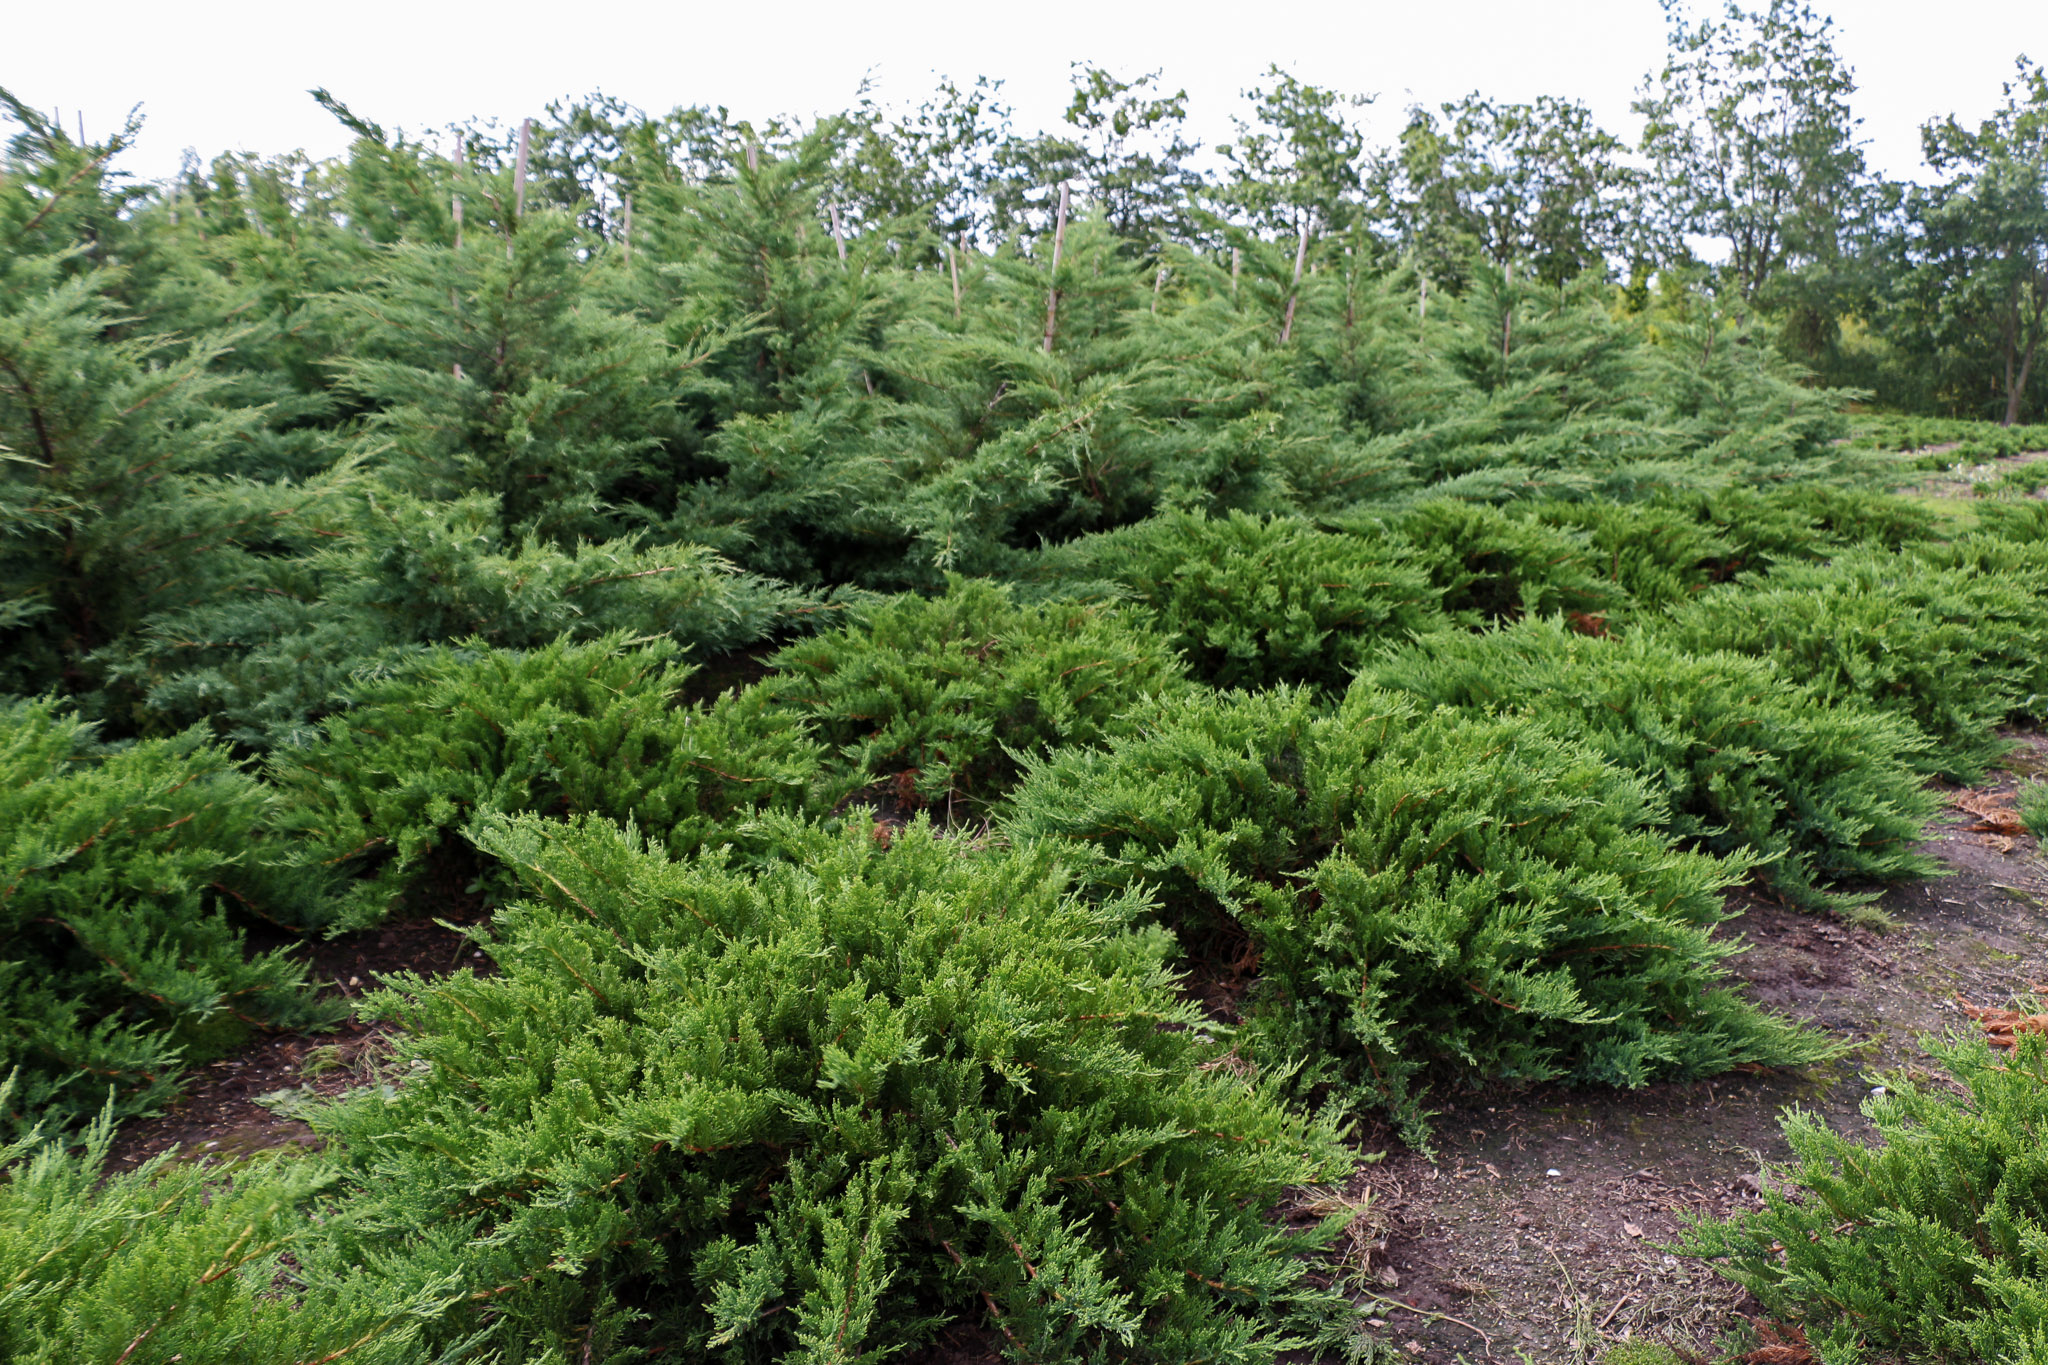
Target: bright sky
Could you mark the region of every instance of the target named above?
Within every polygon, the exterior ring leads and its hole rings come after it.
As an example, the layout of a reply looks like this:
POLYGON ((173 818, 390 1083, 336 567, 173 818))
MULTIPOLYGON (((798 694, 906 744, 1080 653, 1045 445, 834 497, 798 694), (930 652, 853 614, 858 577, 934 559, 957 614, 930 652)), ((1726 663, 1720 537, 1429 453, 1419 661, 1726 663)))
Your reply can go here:
MULTIPOLYGON (((1661 64, 1666 23, 1656 0, 1365 0, 1347 5, 1160 3, 885 0, 881 3, 589 0, 581 4, 281 3, 277 0, 99 0, 86 23, 70 6, 10 0, 0 21, 0 82, 21 99, 101 136, 138 102, 148 119, 140 145, 121 164, 144 179, 174 172, 184 150, 339 153, 348 137, 304 92, 323 85, 366 117, 419 134, 474 116, 513 121, 555 98, 601 89, 653 111, 691 103, 725 104, 742 118, 846 108, 865 73, 888 102, 916 104, 940 75, 1001 77, 1021 128, 1051 126, 1065 103, 1069 63, 1084 59, 1127 77, 1160 68, 1167 86, 1189 91, 1194 128, 1207 143, 1227 138, 1243 91, 1274 61, 1308 82, 1379 97, 1368 123, 1388 141, 1410 102, 1439 103, 1476 89, 1509 101, 1550 94, 1584 100, 1607 129, 1632 138, 1638 129, 1628 104, 1642 78, 1661 64)), ((2039 0, 1818 0, 1836 18, 1839 50, 1855 70, 1870 162, 1893 178, 1920 176, 1918 124, 1937 113, 1982 117, 2021 51, 2048 62, 2048 12, 2039 0)))

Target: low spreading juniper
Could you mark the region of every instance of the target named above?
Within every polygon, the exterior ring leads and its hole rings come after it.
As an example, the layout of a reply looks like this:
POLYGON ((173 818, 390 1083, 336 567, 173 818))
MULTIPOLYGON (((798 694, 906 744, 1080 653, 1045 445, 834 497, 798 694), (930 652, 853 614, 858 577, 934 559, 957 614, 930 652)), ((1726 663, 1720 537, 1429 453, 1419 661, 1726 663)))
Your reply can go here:
POLYGON ((1314 1288, 1302 1253, 1328 1232, 1286 1233, 1263 1216, 1289 1183, 1343 1176, 1353 1161, 1330 1128, 1290 1113, 1273 1089, 1211 1064, 1224 1051, 1174 989, 1168 937, 1141 924, 1143 897, 1075 897, 1058 851, 981 849, 914 823, 885 849, 860 829, 811 836, 803 854, 749 877, 716 853, 681 862, 636 832, 590 818, 560 824, 525 816, 472 826, 475 842, 520 873, 527 895, 497 918, 491 976, 399 977, 372 1007, 399 1025, 394 1091, 364 1090, 316 1120, 350 1158, 358 1218, 389 1230, 382 1255, 403 1257, 423 1227, 458 1232, 464 1307, 438 1325, 444 1339, 469 1333, 507 1362, 649 1351, 697 1360, 851 1362, 928 1343, 947 1322, 977 1323, 1029 1359, 1265 1361, 1352 1315, 1343 1300, 1314 1288))
POLYGON ((1532 719, 1428 709, 1360 684, 1327 716, 1300 690, 1164 700, 1132 735, 1098 751, 1067 750, 1033 765, 1004 829, 1017 842, 1051 840, 1078 861, 1084 883, 1106 894, 1155 886, 1162 918, 1190 947, 1235 941, 1235 968, 1256 964, 1259 979, 1245 1041, 1266 1065, 1341 1084, 1345 1095, 1392 1110, 1416 1140, 1426 1132, 1423 1104, 1432 1085, 1557 1079, 1625 1085, 1718 1072, 1739 1064, 1796 1064, 1830 1054, 1830 1045, 1758 1010, 1722 983, 1717 963, 1738 948, 1712 936, 1724 889, 1748 864, 1673 849, 1662 835, 1663 801, 1644 784, 1532 719))
POLYGON ((0 1078, 19 1077, 12 1104, 0 1113, 0 1133, 77 1122, 111 1104, 119 1117, 148 1111, 175 1095, 180 1068, 235 1048, 255 1028, 318 1028, 338 1015, 307 992, 305 965, 280 948, 253 952, 245 940, 246 915, 303 925, 326 913, 317 889, 292 873, 290 851, 267 833, 279 800, 197 727, 169 738, 109 747, 98 742, 94 726, 52 701, 0 705, 0 1078))
POLYGON ((1757 860, 1757 877, 1790 902, 1870 918, 1870 893, 1836 889, 1929 876, 1936 866, 1916 849, 1936 804, 1920 776, 1929 744, 1909 721, 1848 697, 1829 702, 1789 679, 1772 662, 1730 653, 1687 654, 1644 632, 1621 638, 1590 638, 1548 619, 1479 634, 1441 632, 1381 660, 1367 672, 1375 683, 1438 705, 1518 711, 1585 745, 1650 785, 1663 802, 1665 832, 1685 846, 1757 860))
POLYGON ((396 905, 432 855, 483 813, 530 811, 559 816, 590 812, 638 820, 679 856, 742 837, 738 828, 758 813, 828 807, 831 799, 818 791, 820 751, 796 713, 772 706, 760 691, 741 691, 705 704, 681 705, 677 695, 691 673, 672 641, 614 634, 583 644, 564 640, 533 651, 500 650, 478 642, 438 651, 397 676, 364 685, 351 708, 325 722, 320 743, 273 758, 269 773, 287 800, 277 823, 294 838, 311 876, 341 880, 331 927, 357 927, 374 922, 396 905))

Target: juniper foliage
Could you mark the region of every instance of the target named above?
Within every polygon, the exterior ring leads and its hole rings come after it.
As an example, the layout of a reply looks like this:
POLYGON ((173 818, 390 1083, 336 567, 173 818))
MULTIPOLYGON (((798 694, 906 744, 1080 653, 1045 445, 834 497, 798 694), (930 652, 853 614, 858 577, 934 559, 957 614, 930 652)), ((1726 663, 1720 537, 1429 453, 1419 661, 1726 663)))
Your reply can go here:
POLYGON ((1736 948, 1709 935, 1723 916, 1720 893, 1747 865, 1672 849, 1656 830, 1667 819, 1660 797, 1644 783, 1526 718, 1433 711, 1361 684, 1328 716, 1301 690, 1167 700, 1135 734, 1102 751, 1066 750, 1033 765, 1005 828, 1016 841, 1054 840, 1080 862, 1085 883, 1109 895, 1156 885, 1163 921, 1212 963, 1256 962, 1261 990, 1250 1016, 1251 1042, 1264 1064, 1343 1084, 1343 1094, 1390 1109, 1413 1137, 1425 1133, 1424 1104, 1432 1084, 1557 1080, 1625 1085, 1719 1072, 1737 1064, 1785 1065, 1828 1055, 1830 1046, 1749 1005, 1721 982, 1717 963, 1736 948))
POLYGON ((1715 1258, 1717 1271, 1750 1290, 1780 1320, 1804 1323, 1821 1360, 1848 1364, 1881 1352, 1936 1359, 2038 1362, 2048 1360, 2048 1159, 2038 1136, 2048 1117, 2048 1040, 2026 1034, 2011 1054, 1998 1054, 1980 1037, 1932 1043, 1932 1051, 1960 1089, 1895 1074, 1861 1107, 1880 1138, 1874 1147, 1838 1134, 1810 1112, 1794 1111, 1782 1125, 1795 1160, 1777 1172, 1760 1211, 1692 1224, 1681 1242, 1688 1255, 1715 1258))
POLYGON ((1941 566, 1914 555, 1861 551, 1841 555, 1826 564, 1782 564, 1763 579, 1703 595, 1673 612, 1658 634, 1670 644, 1693 651, 1727 650, 1773 660, 1782 674, 1825 700, 1857 699, 1912 720, 1934 742, 1923 767, 1956 780, 1971 780, 2008 748, 1994 730, 2005 719, 2039 715, 2048 700, 2048 567, 1994 575, 1941 566))
POLYGON ((496 923, 497 975, 400 980, 379 1007, 403 1026, 395 1092, 360 1094, 318 1120, 349 1152, 359 1200, 396 1245, 422 1227, 460 1229, 467 1305, 440 1325, 450 1335, 474 1330, 506 1362, 662 1350, 690 1360, 860 1361, 927 1342, 946 1321, 979 1321, 1029 1359, 1271 1361, 1349 1306, 1311 1283, 1304 1253, 1330 1232, 1286 1233, 1263 1216, 1286 1185, 1350 1169, 1333 1130, 1291 1114, 1272 1091, 1215 1066, 1196 1011, 1174 993, 1167 937, 1139 927, 1141 897, 1076 898, 1056 851, 979 851, 916 823, 885 849, 863 831, 812 836, 806 855, 746 877, 717 854, 680 862, 636 832, 590 818, 557 824, 521 816, 474 825, 470 837, 520 873, 528 894, 496 923))
POLYGON ((1683 845, 1754 860, 1761 878, 1794 903, 1864 917, 1871 895, 1826 888, 1927 877, 1936 865, 1915 850, 1936 804, 1920 778, 1928 743, 1909 721, 1848 698, 1827 702, 1787 679, 1768 662, 1730 653, 1688 654, 1644 633, 1621 639, 1585 638, 1553 620, 1524 622, 1480 635, 1439 633, 1383 660, 1367 674, 1376 685, 1412 694, 1427 704, 1522 711, 1647 782, 1665 804, 1664 830, 1683 845))
MULTIPOLYGON (((1511 515, 1499 508, 1447 498, 1432 498, 1393 518, 1385 529, 1414 547, 1416 557, 1440 597, 1442 608, 1457 624, 1472 628, 1533 615, 1573 614, 1591 621, 1622 609, 1628 601, 1623 587, 1602 577, 1590 539, 1574 531, 1511 515)), ((1383 533, 1370 522, 1353 526, 1363 534, 1383 533)))
POLYGON ((1192 513, 1156 516, 1134 527, 1074 542, 1047 557, 1063 574, 1104 579, 1180 652, 1194 678, 1211 686, 1250 688, 1293 682, 1341 693, 1368 652, 1385 643, 1403 641, 1436 624, 1439 593, 1395 543, 1326 532, 1298 519, 1254 517, 1236 512, 1220 519, 1192 513))
POLYGON ((1186 687, 1180 663, 1166 643, 1111 607, 1071 602, 1018 604, 1002 584, 954 578, 939 598, 898 598, 859 609, 857 623, 788 646, 769 661, 778 674, 762 685, 774 700, 800 709, 835 755, 832 765, 847 787, 885 782, 899 800, 984 811, 1008 793, 1026 759, 1064 746, 1097 744, 1124 730, 1123 713, 1148 698, 1186 687))
POLYGON ((319 743, 274 758, 269 772, 287 803, 277 822, 293 839, 311 874, 358 876, 340 890, 330 928, 372 924, 401 900, 435 853, 482 815, 530 811, 557 817, 591 813, 637 821, 678 857, 739 838, 738 826, 765 811, 802 812, 813 802, 821 755, 799 717, 753 689, 686 707, 677 698, 691 673, 672 641, 611 634, 585 644, 562 641, 531 651, 498 650, 477 642, 442 649, 395 676, 361 686, 348 710, 327 720, 319 743))
POLYGON ((85 1120, 109 1104, 119 1117, 151 1110, 175 1095, 179 1068, 232 1049, 254 1028, 304 1029, 330 1023, 339 1012, 310 998, 304 965, 281 948, 251 953, 234 916, 245 912, 294 924, 316 919, 323 907, 288 867, 289 853, 264 835, 278 800, 199 730, 114 748, 98 743, 93 726, 54 702, 19 701, 0 709, 0 1067, 21 1081, 0 1123, 11 1133, 85 1120))

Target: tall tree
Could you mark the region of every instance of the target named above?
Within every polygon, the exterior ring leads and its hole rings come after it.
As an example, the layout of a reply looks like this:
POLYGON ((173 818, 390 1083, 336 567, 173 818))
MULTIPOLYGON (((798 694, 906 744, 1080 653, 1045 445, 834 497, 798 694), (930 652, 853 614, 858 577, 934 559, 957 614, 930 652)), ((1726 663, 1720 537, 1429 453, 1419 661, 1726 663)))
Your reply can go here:
POLYGON ((1402 238, 1442 276, 1458 274, 1462 257, 1477 253, 1498 268, 1526 267, 1548 283, 1559 284, 1604 263, 1629 245, 1627 196, 1640 177, 1623 162, 1624 143, 1597 126, 1585 104, 1548 96, 1523 104, 1496 102, 1476 93, 1441 106, 1441 116, 1419 106, 1413 110, 1395 158, 1381 169, 1386 204, 1402 238))
POLYGON ((2001 422, 2012 426, 2026 409, 2048 335, 2048 73, 2022 56, 2014 79, 2003 85, 2004 103, 1972 129, 1951 115, 1922 127, 1925 160, 1948 180, 1913 194, 1908 209, 1911 225, 1907 249, 1914 266, 1903 276, 1900 313, 1906 328, 1956 376, 1963 406, 1975 406, 1972 396, 1996 393, 2001 422))
POLYGON ((1725 275, 1745 300, 1756 301, 1787 269, 1836 256, 1843 223, 1856 216, 1867 176, 1849 100, 1855 89, 1853 73, 1835 50, 1832 22, 1800 0, 1771 0, 1763 10, 1745 10, 1731 0, 1722 18, 1689 22, 1680 0, 1663 0, 1670 23, 1668 61, 1633 106, 1647 119, 1642 141, 1667 252, 1683 256, 1686 237, 1704 237, 1721 242, 1726 252, 1725 275))
POLYGON ((1244 92, 1256 111, 1253 122, 1238 120, 1235 139, 1216 148, 1235 172, 1220 188, 1219 199, 1259 230, 1293 238, 1306 218, 1319 229, 1342 234, 1363 212, 1362 189, 1367 150, 1365 134, 1345 113, 1370 103, 1373 96, 1345 95, 1303 82, 1274 64, 1265 73, 1271 83, 1244 92))
POLYGON ((1072 77, 1074 92, 1064 115, 1064 131, 1006 140, 994 153, 995 170, 988 187, 996 231, 1007 234, 1035 221, 1050 222, 1049 204, 1057 199, 1056 184, 1069 182, 1080 197, 1096 206, 1114 233, 1127 242, 1150 243, 1162 237, 1186 240, 1193 232, 1188 201, 1203 179, 1189 163, 1200 147, 1186 136, 1187 95, 1184 89, 1164 94, 1157 86, 1159 71, 1124 81, 1102 68, 1076 63, 1072 77))

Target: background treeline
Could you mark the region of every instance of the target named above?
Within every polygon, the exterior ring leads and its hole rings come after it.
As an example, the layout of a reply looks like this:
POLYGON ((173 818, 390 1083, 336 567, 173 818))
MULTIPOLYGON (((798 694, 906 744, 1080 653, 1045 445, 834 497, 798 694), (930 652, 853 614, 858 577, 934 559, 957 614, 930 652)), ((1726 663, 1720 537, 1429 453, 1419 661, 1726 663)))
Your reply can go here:
POLYGON ((796 126, 583 101, 527 126, 421 144, 320 96, 358 135, 336 163, 224 157, 163 187, 126 184, 115 159, 15 99, 0 195, 0 1076, 0 1358, 31 1360, 877 1360, 968 1320, 1014 1359, 1269 1360, 1296 1347, 1371 1355, 1334 1252, 1346 1218, 1268 1219, 1285 1190, 1346 1178, 1360 1113, 1426 1145, 1438 1096, 1533 1081, 1630 1085, 1829 1057, 1830 1041, 1759 1010, 1726 984, 1723 894, 1738 882, 1808 910, 1876 920, 1874 890, 1922 874, 1928 777, 1977 775, 2048 699, 2048 514, 2020 472, 1956 508, 1889 493, 1932 441, 1987 455, 2042 447, 2048 430, 1927 417, 2032 414, 2047 87, 2025 66, 2000 122, 1930 134, 1960 173, 1937 190, 1889 192, 1863 178, 1825 23, 1784 5, 1676 31, 1643 148, 1623 149, 1565 101, 1419 112, 1397 149, 1367 148, 1338 97, 1273 72, 1220 162, 1186 145, 1180 97, 1084 68, 1063 129, 1018 136, 984 86, 796 126), (368 1006, 394 1026, 375 1080, 307 1113, 325 1153, 100 1178, 115 1125, 174 1098, 183 1073, 262 1032, 330 1026, 303 945, 456 901, 489 907, 484 970, 394 979, 368 1006), (1849 420, 1873 387, 1907 415, 1849 420), (1702 266, 1685 243, 1721 235, 1727 260, 1702 266))

